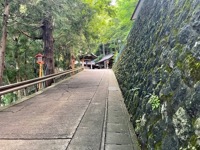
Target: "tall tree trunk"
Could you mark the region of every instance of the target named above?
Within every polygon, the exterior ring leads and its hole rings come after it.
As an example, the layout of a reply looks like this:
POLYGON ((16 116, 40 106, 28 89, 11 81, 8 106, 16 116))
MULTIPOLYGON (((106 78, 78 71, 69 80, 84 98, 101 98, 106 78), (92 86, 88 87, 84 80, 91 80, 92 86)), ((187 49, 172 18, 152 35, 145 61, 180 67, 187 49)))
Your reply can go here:
POLYGON ((7 26, 8 22, 9 10, 9 1, 7 0, 5 0, 4 6, 5 4, 3 19, 3 25, 2 34, 0 46, 0 85, 2 84, 3 80, 3 74, 5 63, 4 65, 5 55, 6 44, 7 36, 7 26))
MULTIPOLYGON (((16 79, 17 83, 21 81, 20 78, 20 70, 19 69, 20 65, 19 61, 20 63, 19 56, 19 52, 18 54, 19 47, 19 43, 18 38, 15 38, 15 47, 14 56, 15 60, 14 58, 15 63, 15 67, 17 75, 16 73, 16 79)), ((17 96, 20 100, 21 98, 21 92, 19 89, 17 92, 17 96)))
MULTIPOLYGON (((54 67, 55 69, 54 62, 54 56, 53 41, 54 43, 53 36, 53 32, 52 17, 50 16, 43 19, 43 24, 42 28, 43 32, 44 51, 45 61, 45 75, 53 74, 54 72, 54 67)), ((52 81, 49 81, 45 84, 47 84, 47 86, 51 85, 52 81)))

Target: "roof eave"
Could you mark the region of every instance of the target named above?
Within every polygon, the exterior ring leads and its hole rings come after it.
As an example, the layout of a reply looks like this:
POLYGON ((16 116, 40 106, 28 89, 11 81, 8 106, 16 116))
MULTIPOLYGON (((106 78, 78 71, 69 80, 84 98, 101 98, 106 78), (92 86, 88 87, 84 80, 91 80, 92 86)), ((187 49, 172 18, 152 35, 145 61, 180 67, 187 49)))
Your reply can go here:
POLYGON ((113 54, 109 54, 109 55, 103 57, 100 61, 96 62, 96 64, 101 63, 110 59, 114 56, 113 54), (107 57, 107 58, 106 59, 106 57, 107 57))

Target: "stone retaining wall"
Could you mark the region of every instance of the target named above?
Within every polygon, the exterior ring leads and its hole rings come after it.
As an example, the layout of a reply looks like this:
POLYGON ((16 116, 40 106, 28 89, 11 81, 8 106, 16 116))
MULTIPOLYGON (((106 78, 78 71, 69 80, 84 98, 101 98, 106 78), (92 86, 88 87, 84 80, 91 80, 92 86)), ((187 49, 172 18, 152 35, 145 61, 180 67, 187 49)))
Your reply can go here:
POLYGON ((143 150, 147 149, 168 150, 186 149, 191 150, 200 149, 200 0, 145 0, 143 7, 130 33, 126 47, 116 65, 114 66, 114 70, 123 93, 126 105, 131 115, 131 120, 136 131, 143 150))

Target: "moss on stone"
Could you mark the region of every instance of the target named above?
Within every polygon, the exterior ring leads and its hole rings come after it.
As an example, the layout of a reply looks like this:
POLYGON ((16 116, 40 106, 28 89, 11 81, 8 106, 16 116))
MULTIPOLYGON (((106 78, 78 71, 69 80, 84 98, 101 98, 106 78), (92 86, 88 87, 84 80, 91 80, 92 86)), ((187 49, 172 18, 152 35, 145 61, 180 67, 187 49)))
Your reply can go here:
POLYGON ((173 70, 168 64, 165 68, 165 70, 169 73, 171 73, 173 70))
POLYGON ((183 72, 185 72, 189 73, 191 78, 192 78, 194 82, 200 81, 200 73, 199 75, 200 69, 200 61, 194 57, 190 54, 188 54, 184 60, 178 60, 176 64, 179 69, 183 72))
POLYGON ((175 50, 179 50, 177 51, 182 52, 183 48, 183 45, 178 43, 177 43, 173 49, 175 50))
POLYGON ((177 6, 179 2, 179 0, 175 0, 175 5, 177 6))
POLYGON ((155 90, 159 90, 160 92, 161 87, 162 89, 163 83, 161 80, 157 85, 156 84, 155 90))
POLYGON ((151 125, 149 129, 148 136, 149 138, 152 133, 152 130, 155 124, 159 122, 162 118, 162 117, 160 113, 155 116, 153 114, 150 119, 149 118, 148 123, 152 124, 151 125))
POLYGON ((193 147, 197 147, 198 146, 197 143, 198 138, 197 135, 193 135, 193 137, 192 135, 189 141, 189 144, 193 147))
POLYGON ((161 150, 162 148, 161 149, 162 145, 162 142, 160 141, 161 142, 157 142, 155 145, 155 150, 161 150))
POLYGON ((183 10, 190 10, 191 6, 191 0, 186 0, 184 5, 182 9, 183 10))
POLYGON ((189 55, 186 59, 186 64, 187 64, 189 68, 188 68, 190 72, 191 76, 195 82, 200 81, 200 72, 199 74, 200 70, 200 61, 193 57, 194 56, 189 55))
POLYGON ((171 102, 172 100, 173 95, 174 97, 174 92, 171 92, 167 95, 161 95, 160 98, 162 101, 166 101, 171 102))
POLYGON ((169 36, 167 36, 163 37, 160 41, 160 44, 165 46, 168 42, 169 38, 169 36))
POLYGON ((174 28, 172 31, 173 35, 176 36, 178 35, 179 31, 177 28, 174 28))
POLYGON ((153 134, 150 130, 150 132, 148 132, 147 136, 148 134, 148 138, 153 138, 153 134))
POLYGON ((184 66, 183 62, 180 60, 178 60, 176 66, 181 70, 183 70, 184 66))
POLYGON ((191 119, 193 128, 195 128, 196 124, 196 120, 198 119, 195 118, 193 118, 191 119))

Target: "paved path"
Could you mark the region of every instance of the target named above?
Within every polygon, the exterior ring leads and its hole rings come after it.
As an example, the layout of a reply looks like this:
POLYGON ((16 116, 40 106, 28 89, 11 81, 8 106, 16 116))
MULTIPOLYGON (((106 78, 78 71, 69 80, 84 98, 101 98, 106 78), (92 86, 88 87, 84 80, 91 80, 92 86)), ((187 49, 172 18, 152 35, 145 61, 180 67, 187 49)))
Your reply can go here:
POLYGON ((138 150, 137 142, 134 134, 130 131, 127 112, 123 103, 123 99, 116 80, 112 70, 84 70, 84 71, 61 83, 28 100, 13 106, 0 112, 0 150, 138 150))

